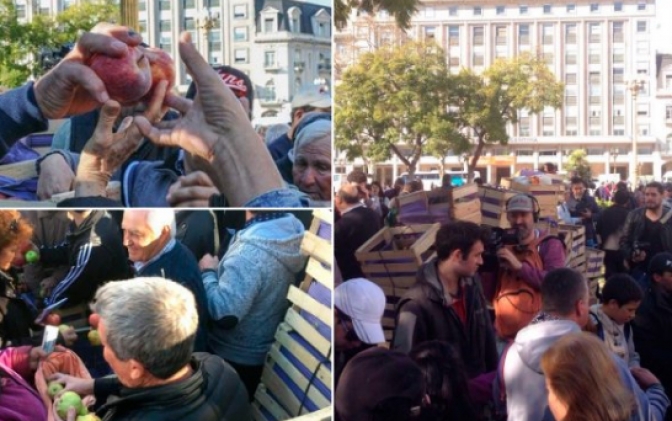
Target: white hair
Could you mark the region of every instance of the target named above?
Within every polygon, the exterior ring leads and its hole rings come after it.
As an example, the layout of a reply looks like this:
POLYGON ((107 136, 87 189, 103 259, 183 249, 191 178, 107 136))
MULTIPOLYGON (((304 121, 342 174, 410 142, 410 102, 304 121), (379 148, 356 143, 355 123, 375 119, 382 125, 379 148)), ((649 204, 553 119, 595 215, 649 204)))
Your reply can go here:
POLYGON ((150 209, 146 210, 146 221, 156 236, 160 236, 162 229, 166 226, 168 226, 170 230, 170 238, 175 238, 176 232, 175 212, 171 209, 161 208, 159 209, 150 209))
MULTIPOLYGON (((305 146, 321 140, 326 137, 329 147, 331 144, 331 134, 332 122, 328 119, 319 119, 312 122, 300 130, 294 140, 294 145, 292 150, 290 150, 289 157, 290 161, 293 163, 296 156, 299 152, 301 148, 305 146)), ((313 113, 308 113, 307 116, 313 113)))

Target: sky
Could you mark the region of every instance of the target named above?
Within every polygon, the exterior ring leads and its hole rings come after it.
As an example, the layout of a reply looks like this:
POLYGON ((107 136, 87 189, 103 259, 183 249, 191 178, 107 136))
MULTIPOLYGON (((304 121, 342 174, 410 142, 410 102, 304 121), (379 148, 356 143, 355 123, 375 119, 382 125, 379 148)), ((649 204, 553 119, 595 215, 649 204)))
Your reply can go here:
POLYGON ((655 23, 656 32, 655 41, 657 45, 655 45, 657 52, 672 53, 672 0, 656 0, 656 25, 655 23))

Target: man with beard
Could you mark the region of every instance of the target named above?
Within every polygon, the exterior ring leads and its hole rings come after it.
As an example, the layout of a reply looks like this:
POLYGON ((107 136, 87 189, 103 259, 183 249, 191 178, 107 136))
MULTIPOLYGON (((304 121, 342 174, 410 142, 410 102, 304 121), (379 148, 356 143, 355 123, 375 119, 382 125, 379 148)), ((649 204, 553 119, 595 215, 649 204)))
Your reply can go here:
POLYGON ((510 199, 506 204, 507 218, 518 240, 517 245, 503 245, 497 252, 499 263, 497 274, 497 283, 493 305, 495 310, 495 330, 502 339, 513 339, 517 332, 528 324, 541 309, 540 285, 547 271, 565 266, 565 246, 558 237, 548 235, 533 227, 540 213, 538 204, 532 196, 520 193, 510 199))
POLYGON ((625 223, 624 231, 625 235, 621 238, 620 248, 626 260, 629 264, 631 275, 640 282, 641 286, 646 290, 649 283, 646 273, 652 257, 658 253, 672 250, 672 209, 663 199, 663 185, 658 182, 650 182, 645 189, 645 206, 634 210, 629 213, 625 223))
POLYGON ((579 177, 575 177, 571 179, 571 194, 567 203, 567 206, 570 212, 571 217, 576 218, 580 218, 582 224, 585 228, 586 245, 590 247, 595 247, 597 243, 596 233, 594 223, 599 216, 600 210, 594 198, 589 194, 585 180, 579 177))

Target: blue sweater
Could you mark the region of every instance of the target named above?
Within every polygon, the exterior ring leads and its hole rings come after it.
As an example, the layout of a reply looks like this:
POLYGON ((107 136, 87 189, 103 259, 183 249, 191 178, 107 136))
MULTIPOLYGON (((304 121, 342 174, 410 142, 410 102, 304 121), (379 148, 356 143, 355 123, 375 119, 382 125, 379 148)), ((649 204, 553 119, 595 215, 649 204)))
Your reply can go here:
POLYGON ((277 327, 283 319, 288 308, 287 293, 296 276, 304 267, 307 258, 301 254, 300 247, 304 231, 303 223, 290 214, 278 219, 256 223, 236 234, 227 252, 220 262, 217 275, 214 271, 206 271, 202 274, 207 297, 209 314, 216 321, 210 334, 210 346, 213 352, 226 360, 243 365, 262 365, 273 341, 277 327), (239 321, 235 326, 223 326, 221 321, 226 319, 239 321))
POLYGON ((48 121, 42 114, 37 105, 32 82, 21 87, 6 92, 0 96, 0 157, 4 156, 16 141, 32 133, 43 131, 48 128, 48 121))
POLYGON ((198 265, 197 261, 191 252, 177 240, 173 248, 139 270, 136 275, 144 277, 157 276, 172 280, 178 283, 191 291, 194 295, 198 309, 199 321, 197 334, 194 348, 194 352, 208 352, 207 341, 209 319, 207 309, 207 303, 198 265))

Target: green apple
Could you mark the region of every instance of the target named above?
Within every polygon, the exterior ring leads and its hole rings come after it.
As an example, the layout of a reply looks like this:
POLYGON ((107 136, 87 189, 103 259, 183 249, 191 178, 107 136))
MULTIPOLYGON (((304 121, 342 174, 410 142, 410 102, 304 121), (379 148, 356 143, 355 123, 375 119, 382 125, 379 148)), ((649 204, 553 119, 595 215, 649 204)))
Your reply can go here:
POLYGON ((101 421, 99 420, 101 419, 94 414, 90 413, 86 415, 81 415, 76 418, 76 421, 101 421))
POLYGON ((76 412, 80 413, 83 405, 82 401, 80 397, 77 393, 71 391, 67 391, 62 394, 59 399, 57 405, 57 412, 60 417, 65 420, 68 415, 68 411, 70 407, 74 407, 76 412))
POLYGON ((35 263, 39 261, 39 256, 37 252, 33 250, 29 250, 31 251, 26 252, 25 256, 25 260, 29 263, 35 263))
POLYGON ((100 336, 98 331, 94 329, 91 329, 87 335, 87 337, 92 345, 95 346, 100 346, 101 344, 100 336))
POLYGON ((53 398, 55 396, 63 390, 63 386, 60 383, 56 382, 50 382, 47 389, 49 396, 53 398))

